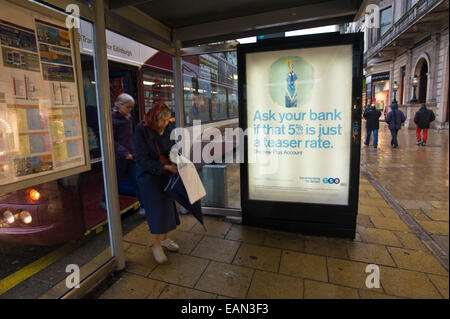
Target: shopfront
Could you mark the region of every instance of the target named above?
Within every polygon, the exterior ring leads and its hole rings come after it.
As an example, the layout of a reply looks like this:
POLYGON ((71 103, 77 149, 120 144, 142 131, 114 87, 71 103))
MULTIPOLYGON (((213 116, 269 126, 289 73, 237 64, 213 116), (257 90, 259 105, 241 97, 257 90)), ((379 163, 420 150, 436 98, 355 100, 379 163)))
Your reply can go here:
POLYGON ((374 104, 377 110, 378 110, 382 113, 381 120, 383 120, 389 111, 388 106, 389 108, 389 97, 390 79, 390 75, 390 72, 380 73, 371 75, 371 84, 370 95, 367 96, 371 96, 371 104, 374 104))

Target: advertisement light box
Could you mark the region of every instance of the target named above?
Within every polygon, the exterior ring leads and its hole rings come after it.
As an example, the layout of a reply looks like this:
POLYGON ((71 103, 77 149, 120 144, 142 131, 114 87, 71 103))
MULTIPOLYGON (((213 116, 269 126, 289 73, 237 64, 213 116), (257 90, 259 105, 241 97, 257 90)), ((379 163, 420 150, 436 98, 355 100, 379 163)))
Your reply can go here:
POLYGON ((239 45, 237 49, 238 62, 240 127, 247 133, 244 142, 244 161, 241 165, 241 201, 243 224, 310 234, 354 238, 358 205, 360 163, 363 36, 358 34, 327 33, 323 34, 262 40, 254 44, 239 45))
POLYGON ((351 131, 352 75, 352 45, 336 46, 252 53, 246 55, 247 109, 247 126, 249 134, 248 152, 249 164, 249 198, 253 200, 273 200, 277 201, 348 205, 351 131))

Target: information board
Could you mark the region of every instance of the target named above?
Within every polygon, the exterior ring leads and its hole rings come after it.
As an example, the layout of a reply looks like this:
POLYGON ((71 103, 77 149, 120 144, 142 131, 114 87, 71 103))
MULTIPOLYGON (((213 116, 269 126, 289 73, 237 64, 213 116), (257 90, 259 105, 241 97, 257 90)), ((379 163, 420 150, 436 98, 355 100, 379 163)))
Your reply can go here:
MULTIPOLYGON (((76 70, 73 32, 58 21, 53 21, 0 0, 0 170, 0 187, 45 176, 64 171, 70 175, 70 169, 77 167, 89 168, 86 158, 82 116, 76 70)), ((58 173, 58 178, 64 175, 58 173)), ((25 185, 21 182, 18 187, 25 185)), ((43 179, 35 179, 36 182, 43 179)))

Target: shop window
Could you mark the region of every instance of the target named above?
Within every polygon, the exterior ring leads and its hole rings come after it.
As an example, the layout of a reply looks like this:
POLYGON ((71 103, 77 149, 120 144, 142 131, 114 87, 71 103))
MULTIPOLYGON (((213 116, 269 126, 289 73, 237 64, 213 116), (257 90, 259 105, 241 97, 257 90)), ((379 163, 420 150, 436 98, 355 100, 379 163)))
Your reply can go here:
POLYGON ((405 3, 405 13, 409 11, 411 9, 412 5, 412 0, 406 0, 405 3))
POLYGON ((376 108, 377 109, 381 111, 382 113, 385 112, 388 106, 389 92, 389 80, 383 80, 379 81, 373 82, 373 90, 374 94, 372 103, 374 103, 376 108))

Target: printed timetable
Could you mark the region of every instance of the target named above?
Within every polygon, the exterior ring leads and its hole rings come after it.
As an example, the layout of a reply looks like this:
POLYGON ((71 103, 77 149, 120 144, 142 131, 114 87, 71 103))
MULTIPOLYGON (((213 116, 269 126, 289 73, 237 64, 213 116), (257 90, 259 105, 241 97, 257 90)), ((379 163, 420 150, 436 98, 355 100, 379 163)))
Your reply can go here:
POLYGON ((0 186, 80 166, 86 165, 85 152, 77 80, 75 72, 73 39, 68 29, 36 18, 32 13, 24 13, 12 6, 4 9, 11 13, 6 16, 0 14, 0 71, 2 75, 0 82, 0 186), (20 15, 22 22, 20 26, 14 23, 20 15))

